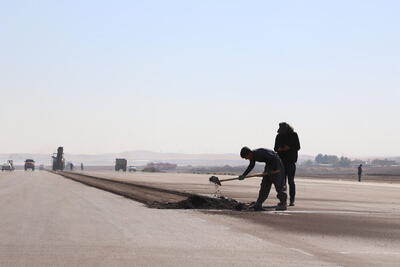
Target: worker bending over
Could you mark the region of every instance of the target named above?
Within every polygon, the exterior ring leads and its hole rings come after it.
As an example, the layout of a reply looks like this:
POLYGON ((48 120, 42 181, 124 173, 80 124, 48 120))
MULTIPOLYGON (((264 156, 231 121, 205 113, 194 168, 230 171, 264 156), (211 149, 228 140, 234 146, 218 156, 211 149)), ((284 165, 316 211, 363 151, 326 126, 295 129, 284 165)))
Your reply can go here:
POLYGON ((243 180, 250 172, 254 167, 256 162, 260 162, 265 163, 264 173, 269 174, 265 176, 264 175, 260 186, 259 195, 254 207, 254 210, 259 211, 263 210, 262 206, 263 202, 267 199, 273 182, 277 193, 277 197, 280 201, 276 209, 277 210, 287 210, 287 198, 285 182, 285 173, 283 165, 278 155, 273 151, 268 149, 262 148, 251 150, 247 147, 243 147, 240 152, 240 156, 245 159, 250 160, 249 165, 243 174, 239 176, 239 180, 243 180))

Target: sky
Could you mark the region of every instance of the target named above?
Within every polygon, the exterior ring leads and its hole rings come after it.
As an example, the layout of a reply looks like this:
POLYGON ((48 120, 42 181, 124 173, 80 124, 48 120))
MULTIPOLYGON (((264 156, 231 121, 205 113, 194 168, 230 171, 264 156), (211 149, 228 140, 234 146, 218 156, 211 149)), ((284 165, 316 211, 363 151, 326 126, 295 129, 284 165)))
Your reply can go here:
POLYGON ((315 155, 319 153, 353 157, 368 156, 400 156, 399 124, 400 104, 400 1, 288 1, 207 1, 118 1, 0 1, 0 153, 53 153, 58 146, 64 146, 65 152, 88 154, 141 150, 188 153, 238 153, 242 146, 273 148, 278 122, 285 121, 292 125, 298 133, 302 148, 300 154, 315 155))

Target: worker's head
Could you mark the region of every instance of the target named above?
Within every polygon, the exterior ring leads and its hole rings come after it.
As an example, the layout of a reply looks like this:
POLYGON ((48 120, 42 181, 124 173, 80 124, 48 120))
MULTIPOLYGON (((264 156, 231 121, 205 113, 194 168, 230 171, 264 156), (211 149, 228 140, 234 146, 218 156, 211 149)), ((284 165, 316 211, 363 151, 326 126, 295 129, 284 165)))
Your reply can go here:
POLYGON ((293 127, 289 125, 289 124, 285 122, 281 122, 280 124, 279 122, 279 127, 277 131, 280 134, 285 134, 291 132, 295 131, 294 130, 293 127))
POLYGON ((245 146, 245 147, 242 148, 240 152, 240 156, 245 159, 251 160, 253 157, 253 153, 251 149, 245 146))

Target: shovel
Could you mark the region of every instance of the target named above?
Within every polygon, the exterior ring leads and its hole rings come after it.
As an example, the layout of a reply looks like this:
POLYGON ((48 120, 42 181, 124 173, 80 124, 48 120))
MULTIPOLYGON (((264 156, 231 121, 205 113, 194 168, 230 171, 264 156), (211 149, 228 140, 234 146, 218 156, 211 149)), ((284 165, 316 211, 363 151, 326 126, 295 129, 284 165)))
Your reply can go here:
MULTIPOLYGON (((221 180, 216 176, 211 176, 209 179, 209 181, 215 184, 220 186, 222 185, 221 182, 236 180, 239 180, 239 177, 225 179, 221 179, 221 180)), ((245 179, 255 177, 259 177, 268 176, 272 174, 275 174, 281 172, 278 170, 267 173, 262 173, 249 175, 245 177, 245 179)))

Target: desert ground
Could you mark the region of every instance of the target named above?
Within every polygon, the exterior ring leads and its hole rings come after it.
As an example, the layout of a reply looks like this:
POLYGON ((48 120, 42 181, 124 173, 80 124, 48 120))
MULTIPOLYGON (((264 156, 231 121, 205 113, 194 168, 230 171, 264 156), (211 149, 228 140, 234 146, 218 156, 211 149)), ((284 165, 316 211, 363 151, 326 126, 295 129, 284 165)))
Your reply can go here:
MULTIPOLYGON (((261 212, 207 209, 161 209, 149 208, 142 203, 44 171, 0 172, 0 266, 202 266, 210 264, 218 266, 397 266, 400 261, 400 184, 298 178, 297 183, 297 193, 296 205, 283 212, 276 212, 273 208, 277 202, 273 187, 268 199, 264 204, 266 211, 261 212)), ((173 191, 210 196, 217 194, 248 203, 254 201, 258 192, 259 178, 224 183, 218 190, 208 182, 209 175, 165 173, 118 173, 110 171, 91 171, 86 174, 145 185, 173 191)))

